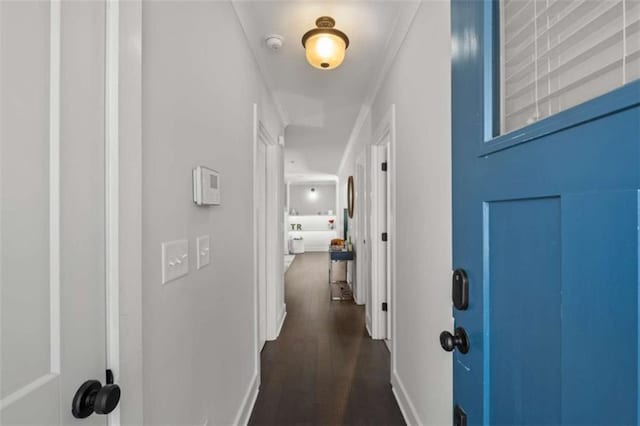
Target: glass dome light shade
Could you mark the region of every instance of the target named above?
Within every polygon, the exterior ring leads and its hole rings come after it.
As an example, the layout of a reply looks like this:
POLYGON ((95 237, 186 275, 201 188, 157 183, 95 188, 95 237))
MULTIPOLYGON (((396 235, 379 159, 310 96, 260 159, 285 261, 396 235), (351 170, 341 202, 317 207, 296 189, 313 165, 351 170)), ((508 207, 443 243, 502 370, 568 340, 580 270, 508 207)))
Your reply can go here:
POLYGON ((305 45, 306 57, 309 64, 316 68, 326 70, 333 69, 341 65, 344 60, 347 45, 344 39, 337 35, 329 32, 319 32, 310 36, 306 41, 305 45))

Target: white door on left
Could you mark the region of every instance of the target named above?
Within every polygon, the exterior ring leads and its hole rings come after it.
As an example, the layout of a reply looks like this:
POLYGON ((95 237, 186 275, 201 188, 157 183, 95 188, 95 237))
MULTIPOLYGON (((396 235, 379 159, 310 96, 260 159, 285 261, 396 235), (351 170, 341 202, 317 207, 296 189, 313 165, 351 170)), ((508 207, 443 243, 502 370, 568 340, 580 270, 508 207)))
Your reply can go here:
POLYGON ((105 384, 106 355, 105 330, 105 243, 105 1, 16 1, 0 0, 0 307, 0 424, 65 425, 70 424, 105 425, 107 416, 94 414, 82 420, 73 417, 71 410, 73 396, 84 381, 94 378, 105 384))

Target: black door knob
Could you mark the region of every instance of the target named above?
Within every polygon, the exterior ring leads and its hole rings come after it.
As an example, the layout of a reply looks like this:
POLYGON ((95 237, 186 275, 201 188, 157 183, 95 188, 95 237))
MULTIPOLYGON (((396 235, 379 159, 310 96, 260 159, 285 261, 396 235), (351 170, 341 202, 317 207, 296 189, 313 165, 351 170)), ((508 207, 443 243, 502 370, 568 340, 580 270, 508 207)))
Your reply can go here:
POLYGON ((119 402, 121 393, 118 385, 114 384, 107 384, 103 387, 99 380, 88 380, 82 384, 74 396, 72 404, 72 413, 75 418, 85 418, 89 416, 93 413, 102 414, 109 414, 116 408, 119 402))
POLYGON ((443 331, 440 335, 440 342, 441 346, 445 351, 450 352, 457 348, 460 353, 466 354, 469 350, 469 340, 466 331, 461 327, 457 327, 455 330, 453 335, 447 331, 443 331))

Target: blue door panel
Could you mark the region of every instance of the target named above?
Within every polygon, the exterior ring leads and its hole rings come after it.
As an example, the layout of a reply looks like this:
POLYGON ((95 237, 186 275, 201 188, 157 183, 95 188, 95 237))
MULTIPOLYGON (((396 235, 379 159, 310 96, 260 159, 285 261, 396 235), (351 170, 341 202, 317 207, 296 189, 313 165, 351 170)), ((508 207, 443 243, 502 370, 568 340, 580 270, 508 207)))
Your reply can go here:
POLYGON ((487 373, 489 382, 488 404, 490 423, 497 425, 554 425, 560 423, 561 369, 561 270, 560 265, 561 243, 561 203, 559 197, 550 198, 515 200, 489 203, 486 210, 488 217, 484 238, 488 239, 484 256, 487 261, 488 278, 484 288, 487 298, 488 323, 485 329, 485 347, 484 356, 490 359, 487 373))
POLYGON ((562 349, 563 419, 565 424, 630 425, 637 424, 638 384, 638 200, 638 191, 614 191, 602 193, 570 194, 563 197, 562 204, 563 335, 562 349))
MULTIPOLYGON (((535 136, 510 147, 506 136, 505 150, 484 149, 487 123, 491 123, 486 80, 492 61, 485 57, 486 39, 494 33, 487 20, 485 1, 452 0, 452 55, 453 267, 465 269, 470 281, 470 298, 468 311, 454 311, 456 326, 464 326, 472 343, 468 354, 453 353, 454 403, 466 411, 469 425, 490 424, 597 424, 601 425, 638 424, 638 282, 638 190, 640 186, 640 82, 631 83, 619 90, 552 117, 554 132, 535 136), (577 122, 574 117, 586 117, 590 119, 577 122), (624 107, 614 102, 623 98, 624 107)), ((544 119, 530 128, 545 128, 544 119)))

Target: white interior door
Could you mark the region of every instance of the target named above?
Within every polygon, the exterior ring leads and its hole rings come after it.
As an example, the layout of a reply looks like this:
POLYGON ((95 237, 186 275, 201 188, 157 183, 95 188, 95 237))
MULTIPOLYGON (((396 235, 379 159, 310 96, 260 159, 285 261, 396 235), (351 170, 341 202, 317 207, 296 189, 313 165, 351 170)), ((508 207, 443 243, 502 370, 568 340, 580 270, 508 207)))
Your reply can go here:
POLYGON ((387 289, 388 289, 388 279, 390 270, 388 266, 389 252, 389 244, 388 239, 383 240, 382 234, 388 234, 388 183, 387 172, 382 170, 382 163, 388 163, 387 146, 383 145, 378 148, 379 158, 378 171, 377 176, 378 180, 377 189, 377 210, 378 216, 377 220, 379 237, 378 235, 378 254, 377 265, 378 269, 377 282, 379 299, 380 303, 379 334, 380 338, 387 338, 387 332, 389 301, 387 289), (386 310, 382 309, 383 302, 387 306, 386 310))
POLYGON ((267 176, 267 163, 266 146, 262 140, 258 139, 257 144, 257 163, 256 178, 258 205, 257 206, 257 246, 258 293, 259 335, 259 345, 258 349, 261 350, 266 342, 267 330, 267 246, 266 224, 267 204, 266 192, 267 176))
MULTIPOLYGON (((384 293, 388 308, 384 314, 386 321, 385 333, 387 345, 391 350, 390 342, 392 331, 391 320, 392 322, 392 291, 391 287, 393 274, 392 250, 392 242, 388 241, 385 247, 385 263, 386 267, 385 286, 384 293)), ((388 166, 387 172, 383 172, 385 196, 383 201, 384 207, 384 226, 385 232, 389 233, 392 229, 391 225, 393 212, 391 202, 392 192, 391 180, 388 166)), ((383 148, 385 162, 389 165, 393 164, 391 160, 391 148, 388 141, 383 148)), ((397 237, 392 234, 391 238, 397 237)))
POLYGON ((388 155, 386 144, 372 146, 371 153, 371 181, 372 185, 371 196, 371 261, 371 294, 370 298, 372 327, 370 331, 373 339, 387 339, 387 325, 390 305, 388 297, 389 259, 389 239, 395 236, 389 235, 388 220, 388 172, 382 168, 387 163, 388 155))
POLYGON ((4 425, 21 424, 55 425, 62 424, 106 425, 106 416, 93 415, 83 420, 73 418, 71 412, 72 397, 84 380, 97 379, 104 383, 105 369, 105 19, 105 3, 101 1, 65 1, 61 3, 42 1, 1 1, 0 6, 0 264, 1 290, 0 423, 4 425))

